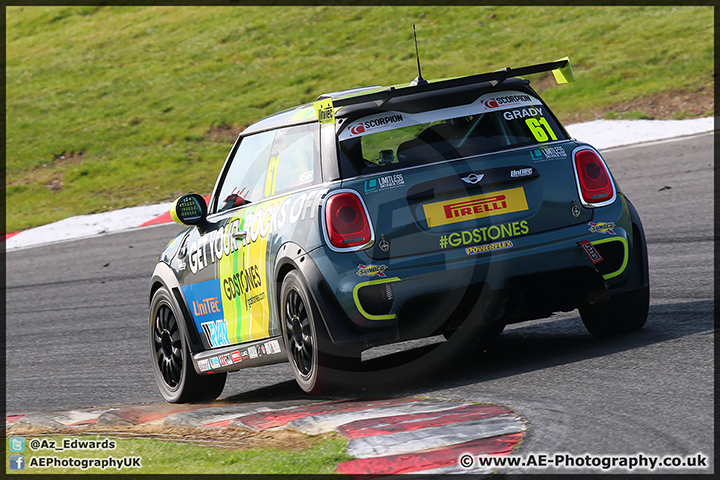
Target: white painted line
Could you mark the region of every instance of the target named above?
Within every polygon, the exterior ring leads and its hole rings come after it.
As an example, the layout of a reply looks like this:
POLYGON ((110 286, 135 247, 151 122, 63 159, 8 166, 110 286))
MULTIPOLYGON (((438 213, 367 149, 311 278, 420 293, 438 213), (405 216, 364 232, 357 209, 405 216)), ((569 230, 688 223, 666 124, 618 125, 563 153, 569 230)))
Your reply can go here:
POLYGON ((431 427, 419 430, 367 437, 354 439, 348 442, 347 453, 357 458, 365 458, 403 454, 445 447, 480 439, 493 437, 501 435, 523 432, 526 428, 519 416, 507 414, 488 418, 436 427, 431 427))
POLYGON ((366 410, 321 414, 294 420, 288 423, 288 427, 295 429, 305 434, 314 435, 332 432, 339 426, 353 421, 390 416, 432 412, 447 410, 470 404, 465 403, 431 400, 423 400, 402 405, 376 408, 369 408, 366 410))

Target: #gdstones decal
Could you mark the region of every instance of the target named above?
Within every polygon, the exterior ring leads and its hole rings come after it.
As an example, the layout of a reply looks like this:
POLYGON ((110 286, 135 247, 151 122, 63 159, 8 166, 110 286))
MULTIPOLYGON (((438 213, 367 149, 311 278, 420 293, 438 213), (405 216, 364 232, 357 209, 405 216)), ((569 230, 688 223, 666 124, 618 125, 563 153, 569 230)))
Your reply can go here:
MULTIPOLYGON (((510 238, 526 235, 530 231, 526 220, 502 224, 451 233, 447 235, 441 235, 439 240, 440 248, 442 249, 483 243, 496 240, 510 238)), ((469 254, 473 252, 466 252, 469 254)))

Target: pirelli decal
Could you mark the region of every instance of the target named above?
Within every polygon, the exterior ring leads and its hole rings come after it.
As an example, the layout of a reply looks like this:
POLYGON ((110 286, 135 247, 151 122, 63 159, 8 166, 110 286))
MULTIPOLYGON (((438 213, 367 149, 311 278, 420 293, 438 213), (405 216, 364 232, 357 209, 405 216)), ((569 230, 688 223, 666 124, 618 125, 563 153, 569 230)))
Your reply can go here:
POLYGON ((433 227, 461 222, 472 219, 483 218, 514 212, 528 210, 528 207, 523 187, 446 201, 427 204, 423 206, 426 219, 429 227, 433 227))

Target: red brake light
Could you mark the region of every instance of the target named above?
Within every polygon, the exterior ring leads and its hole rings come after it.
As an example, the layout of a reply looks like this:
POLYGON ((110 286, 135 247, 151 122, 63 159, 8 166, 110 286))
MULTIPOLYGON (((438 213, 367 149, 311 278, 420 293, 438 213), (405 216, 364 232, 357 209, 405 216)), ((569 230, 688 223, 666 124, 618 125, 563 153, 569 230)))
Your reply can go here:
POLYGON ((329 197, 325 205, 325 221, 328 240, 333 247, 343 249, 364 246, 372 241, 372 233, 365 209, 360 199, 356 194, 348 192, 342 192, 329 197))
POLYGON ((576 172, 580 188, 580 192, 585 203, 590 204, 595 204, 604 202, 612 199, 614 195, 614 188, 608 171, 604 163, 597 153, 591 150, 581 150, 576 153, 574 159, 576 168, 576 172))

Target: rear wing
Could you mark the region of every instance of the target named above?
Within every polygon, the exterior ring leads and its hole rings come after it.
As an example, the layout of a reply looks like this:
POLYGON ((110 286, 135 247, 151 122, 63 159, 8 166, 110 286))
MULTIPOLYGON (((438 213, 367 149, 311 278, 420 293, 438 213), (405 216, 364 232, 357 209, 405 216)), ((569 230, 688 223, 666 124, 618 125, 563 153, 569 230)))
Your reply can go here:
POLYGON ((319 95, 318 100, 332 99, 332 107, 337 108, 367 102, 378 102, 382 103, 388 99, 445 89, 487 82, 495 86, 509 78, 545 72, 552 71, 558 84, 574 82, 574 77, 569 59, 566 57, 557 61, 516 68, 507 67, 496 71, 417 85, 401 87, 390 87, 383 90, 365 94, 361 93, 357 95, 343 98, 333 99, 331 94, 319 95))

